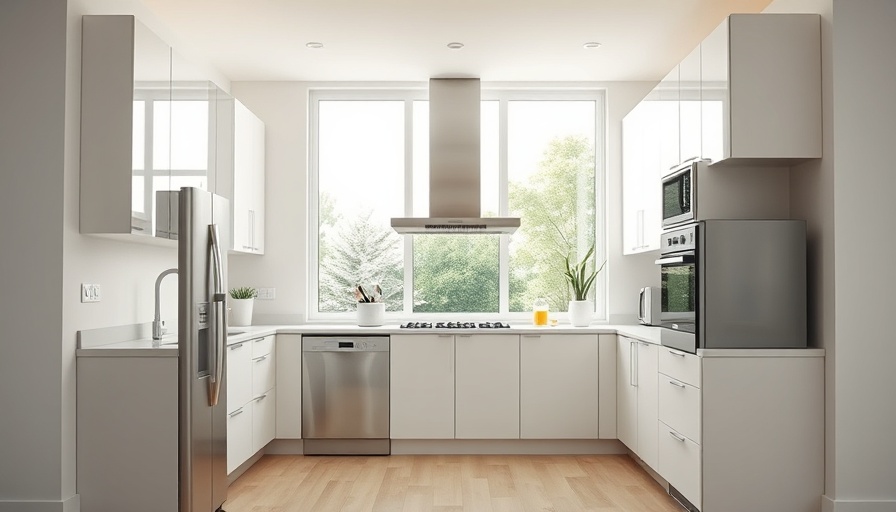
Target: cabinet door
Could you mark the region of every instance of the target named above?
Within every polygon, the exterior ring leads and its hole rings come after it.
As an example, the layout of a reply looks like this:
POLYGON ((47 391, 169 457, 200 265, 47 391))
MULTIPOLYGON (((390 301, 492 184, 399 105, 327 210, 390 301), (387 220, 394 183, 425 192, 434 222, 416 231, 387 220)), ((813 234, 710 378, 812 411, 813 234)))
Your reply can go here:
POLYGON ((252 447, 253 407, 254 401, 249 401, 228 414, 227 423, 227 472, 230 473, 251 457, 253 453, 252 447))
POLYGON ((252 113, 239 101, 234 100, 234 186, 232 206, 233 212, 233 250, 240 252, 252 252, 250 212, 254 195, 252 177, 254 154, 252 113))
POLYGON ((265 205, 265 127, 261 120, 253 115, 252 137, 253 157, 253 162, 251 178, 252 182, 252 199, 250 211, 252 223, 251 240, 254 253, 264 254, 265 205))
POLYGON ((652 468, 657 469, 658 443, 658 351, 656 345, 644 342, 638 342, 637 351, 637 390, 638 395, 637 404, 637 448, 636 452, 640 458, 652 468))
POLYGON ((728 19, 726 18, 701 44, 701 140, 703 157, 716 162, 730 155, 730 133, 728 119, 728 19))
POLYGON ((623 220, 623 254, 634 254, 659 248, 659 233, 661 225, 660 202, 660 175, 661 165, 660 160, 659 115, 660 111, 656 93, 652 92, 625 117, 622 124, 623 220))
POLYGON ((248 341, 232 344, 227 347, 226 376, 227 406, 227 412, 231 413, 252 399, 252 378, 251 347, 248 341))
POLYGON ((275 383, 275 362, 272 354, 267 354, 252 359, 252 398, 258 397, 274 387, 275 383))
POLYGON ((631 451, 637 451, 637 384, 635 380, 637 376, 636 366, 637 358, 637 341, 619 335, 617 345, 617 366, 616 370, 617 376, 617 436, 631 451))
POLYGON ((594 439, 598 437, 598 408, 599 356, 597 335, 584 335, 564 334, 560 335, 522 335, 520 341, 520 437, 524 439, 594 439))
POLYGON ((301 438, 302 414, 301 402, 302 392, 302 357, 301 336, 296 334, 276 334, 275 352, 276 356, 275 365, 276 369, 275 388, 280 391, 276 395, 276 437, 284 439, 296 439, 301 438))
POLYGON ((253 454, 265 447, 268 443, 274 439, 276 430, 276 389, 271 389, 258 397, 254 398, 252 408, 252 446, 251 453, 253 454))
POLYGON ((699 44, 679 65, 679 109, 680 115, 679 154, 682 161, 699 158, 702 154, 701 129, 702 118, 701 103, 701 50, 699 44))
POLYGON ((519 335, 484 335, 460 335, 456 337, 456 437, 466 439, 519 439, 520 430, 520 383, 519 378, 520 360, 519 335))
POLYGON ((455 377, 454 360, 455 354, 454 335, 392 335, 390 343, 390 437, 394 439, 453 439, 455 435, 455 377))
POLYGON ((676 65, 660 82, 657 89, 660 103, 660 112, 658 116, 660 125, 660 155, 661 175, 665 174, 670 169, 676 166, 681 162, 680 145, 680 120, 679 103, 680 99, 679 82, 679 66, 676 65))

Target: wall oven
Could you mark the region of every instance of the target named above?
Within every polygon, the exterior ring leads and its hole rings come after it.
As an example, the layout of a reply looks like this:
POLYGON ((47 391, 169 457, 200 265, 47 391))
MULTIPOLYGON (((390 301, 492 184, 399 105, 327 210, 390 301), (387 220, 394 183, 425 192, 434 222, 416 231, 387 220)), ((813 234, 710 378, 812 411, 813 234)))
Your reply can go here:
POLYGON ((655 260, 661 271, 661 344, 693 353, 699 348, 803 348, 807 346, 806 265, 806 225, 804 221, 781 220, 707 220, 665 231, 662 236, 660 258, 655 260))

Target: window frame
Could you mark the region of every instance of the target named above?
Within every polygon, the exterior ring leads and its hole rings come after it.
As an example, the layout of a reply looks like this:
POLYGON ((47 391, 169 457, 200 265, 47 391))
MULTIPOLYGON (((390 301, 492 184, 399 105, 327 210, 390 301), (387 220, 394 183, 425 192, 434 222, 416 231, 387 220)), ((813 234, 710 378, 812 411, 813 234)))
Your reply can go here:
MULTIPOLYGON (((330 84, 310 87, 308 95, 308 204, 307 219, 308 244, 307 289, 305 315, 308 322, 354 322, 355 312, 319 312, 320 259, 319 254, 319 107, 321 101, 404 101, 404 215, 410 216, 413 209, 413 101, 428 101, 427 82, 402 84, 355 84, 351 87, 335 87, 330 84)), ((483 83, 481 87, 481 101, 499 101, 499 126, 498 143, 499 215, 508 215, 508 141, 507 114, 509 101, 594 101, 595 105, 595 177, 594 204, 598 217, 595 222, 595 260, 599 264, 608 260, 607 244, 607 118, 606 89, 578 84, 520 82, 506 83, 483 83)), ((531 312, 509 312, 509 253, 510 235, 499 235, 499 311, 487 313, 413 313, 413 237, 405 235, 403 239, 404 301, 402 311, 386 312, 386 323, 399 323, 408 321, 490 321, 531 322, 531 312)), ((594 284, 595 309, 594 318, 595 323, 606 323, 608 318, 608 265, 604 265, 594 284)), ((563 322, 568 321, 568 314, 554 312, 551 317, 563 322)))

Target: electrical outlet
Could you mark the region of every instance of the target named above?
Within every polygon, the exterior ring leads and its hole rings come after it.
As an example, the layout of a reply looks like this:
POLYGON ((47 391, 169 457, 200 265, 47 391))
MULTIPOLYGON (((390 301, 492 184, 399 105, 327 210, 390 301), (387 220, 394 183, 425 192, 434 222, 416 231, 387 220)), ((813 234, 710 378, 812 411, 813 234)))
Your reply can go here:
POLYGON ((101 288, 99 284, 89 284, 81 283, 81 302, 84 303, 100 302, 101 298, 101 288))
POLYGON ((274 300, 276 297, 276 288, 259 288, 257 298, 261 300, 274 300))

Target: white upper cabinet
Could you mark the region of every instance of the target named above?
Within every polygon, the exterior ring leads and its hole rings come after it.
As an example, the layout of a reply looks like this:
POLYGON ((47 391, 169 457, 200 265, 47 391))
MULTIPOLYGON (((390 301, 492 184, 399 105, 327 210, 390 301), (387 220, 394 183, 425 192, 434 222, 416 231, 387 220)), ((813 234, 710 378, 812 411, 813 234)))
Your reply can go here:
POLYGON ((233 251, 257 254, 264 254, 264 219, 265 127, 262 121, 237 100, 233 102, 233 186, 232 195, 233 223, 233 251))
POLYGON ((658 176, 661 176, 672 167, 676 166, 681 161, 680 128, 680 66, 676 65, 660 82, 655 90, 655 96, 659 101, 659 111, 658 115, 660 142, 659 150, 661 169, 658 176))
POLYGON ((155 186, 164 191, 169 189, 169 138, 156 137, 155 125, 165 125, 165 132, 170 121, 171 87, 171 48, 132 16, 82 16, 81 103, 80 233, 138 234, 155 235, 154 214, 155 186))
POLYGON ((701 126, 702 109, 701 94, 701 49, 698 45, 679 65, 679 162, 698 158, 702 155, 701 126))
POLYGON ((217 99, 227 95, 206 78, 199 68, 173 50, 170 46, 130 15, 90 15, 82 17, 80 232, 93 234, 144 235, 130 240, 177 239, 177 191, 186 185, 217 192, 217 172, 228 173, 226 160, 219 159, 217 143, 218 138, 217 99))
POLYGON ((660 160, 660 118, 664 106, 655 93, 640 103, 622 120, 622 157, 623 171, 622 175, 623 211, 623 254, 634 254, 659 248, 661 219, 660 204, 660 171, 662 167, 660 160))
POLYGON ((815 14, 732 14, 701 43, 701 89, 704 105, 702 135, 703 157, 734 164, 749 163, 787 164, 822 156, 821 47, 820 16, 815 14))

